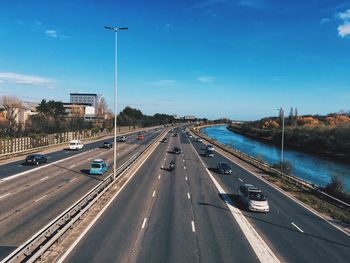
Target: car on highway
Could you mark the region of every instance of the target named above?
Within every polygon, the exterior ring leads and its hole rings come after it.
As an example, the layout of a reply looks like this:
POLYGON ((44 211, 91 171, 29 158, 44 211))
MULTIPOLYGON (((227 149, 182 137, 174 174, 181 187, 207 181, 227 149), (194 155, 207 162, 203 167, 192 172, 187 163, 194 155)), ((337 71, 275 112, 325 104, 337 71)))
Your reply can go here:
POLYGON ((196 142, 202 142, 203 140, 202 139, 198 137, 196 140, 196 142))
POLYGON ((174 132, 173 137, 177 137, 178 135, 179 134, 175 133, 174 132))
POLYGON ((167 143, 168 141, 168 139, 166 137, 162 139, 162 142, 167 143))
POLYGON ((214 156, 214 151, 208 150, 206 150, 204 155, 207 157, 209 157, 213 158, 214 156))
POLYGON ((178 147, 174 147, 173 149, 173 153, 176 154, 180 154, 181 153, 181 149, 178 147))
POLYGON ((126 136, 118 136, 117 139, 118 142, 126 142, 126 136))
POLYGON ((208 144, 206 148, 206 150, 214 151, 214 146, 210 144, 208 144))
POLYGON ((108 164, 102 159, 95 159, 91 162, 90 166, 90 170, 89 173, 93 175, 101 175, 108 170, 108 164))
POLYGON ((224 162, 219 162, 217 165, 217 172, 221 174, 231 174, 232 172, 231 166, 228 163, 224 162))
POLYGON ((38 165, 42 163, 47 163, 47 159, 44 155, 40 154, 34 154, 32 155, 28 155, 25 160, 25 164, 28 165, 38 165))
POLYGON ((145 135, 142 134, 138 135, 138 140, 144 140, 144 136, 145 135))
POLYGON ((80 140, 71 140, 69 144, 69 149, 72 150, 78 150, 82 149, 84 145, 82 144, 80 140))
POLYGON ((111 142, 105 142, 102 144, 102 148, 111 149, 113 147, 113 143, 111 142))
POLYGON ((269 204, 265 196, 259 188, 254 185, 250 184, 242 184, 238 189, 239 198, 250 211, 263 212, 268 212, 269 210, 269 204))

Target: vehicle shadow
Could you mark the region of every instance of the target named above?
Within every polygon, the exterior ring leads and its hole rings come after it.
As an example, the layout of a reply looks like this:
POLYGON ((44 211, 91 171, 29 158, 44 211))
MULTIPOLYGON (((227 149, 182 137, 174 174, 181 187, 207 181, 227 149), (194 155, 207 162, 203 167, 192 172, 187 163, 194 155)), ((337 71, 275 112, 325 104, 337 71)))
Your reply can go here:
POLYGON ((80 175, 82 175, 82 174, 86 176, 96 180, 102 181, 105 179, 99 178, 98 178, 89 174, 89 170, 87 169, 81 169, 79 172, 68 168, 66 167, 55 164, 52 165, 54 166, 67 171, 80 175))
POLYGON ((218 175, 218 171, 217 168, 209 167, 208 166, 208 170, 211 172, 217 173, 218 175))
POLYGON ((90 170, 88 169, 81 169, 80 172, 90 178, 95 179, 100 181, 104 181, 103 180, 102 178, 98 178, 102 176, 103 175, 92 175, 90 174, 90 170))

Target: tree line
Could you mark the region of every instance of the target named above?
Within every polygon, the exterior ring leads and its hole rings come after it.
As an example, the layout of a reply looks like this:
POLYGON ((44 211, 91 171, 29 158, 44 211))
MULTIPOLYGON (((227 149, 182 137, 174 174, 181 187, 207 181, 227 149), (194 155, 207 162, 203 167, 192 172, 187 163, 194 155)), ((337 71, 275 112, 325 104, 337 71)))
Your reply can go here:
MULTIPOLYGON (((112 130, 114 126, 114 121, 113 114, 107 109, 99 109, 96 111, 105 113, 106 118, 102 117, 87 121, 82 114, 72 114, 68 117, 63 103, 59 101, 49 100, 50 101, 43 100, 36 106, 35 113, 29 117, 25 124, 19 122, 20 113, 25 110, 23 103, 17 97, 11 96, 0 96, 0 138, 28 136, 42 134, 46 134, 69 131, 77 131, 89 129, 100 130, 112 130)), ((140 110, 129 107, 125 107, 123 111, 118 114, 117 119, 118 126, 134 126, 145 127, 172 123, 176 120, 170 115, 157 113, 152 116, 144 115, 140 110)))

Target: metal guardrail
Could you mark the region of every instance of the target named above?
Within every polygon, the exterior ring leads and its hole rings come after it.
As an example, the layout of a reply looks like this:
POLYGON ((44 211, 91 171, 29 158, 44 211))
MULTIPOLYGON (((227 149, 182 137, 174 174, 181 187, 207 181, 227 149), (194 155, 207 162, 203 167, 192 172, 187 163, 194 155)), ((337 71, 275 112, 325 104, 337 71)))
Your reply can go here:
POLYGON ((296 185, 296 186, 303 187, 312 191, 328 201, 329 202, 338 207, 346 210, 350 210, 350 204, 345 202, 322 191, 318 185, 312 183, 305 180, 299 178, 293 175, 283 173, 280 171, 272 167, 268 164, 262 161, 242 152, 229 147, 218 142, 208 137, 200 132, 200 128, 196 127, 196 128, 191 127, 191 131, 200 137, 208 141, 214 145, 225 151, 254 166, 264 171, 277 177, 280 177, 287 181, 296 185))
MULTIPOLYGON (((22 245, 1 261, 1 263, 26 262, 33 262, 40 258, 43 253, 65 233, 91 206, 97 202, 97 200, 118 180, 113 180, 113 173, 112 173, 100 183, 79 200, 40 230, 22 245)), ((165 134, 167 130, 164 130, 148 145, 142 151, 135 154, 126 162, 117 169, 117 178, 123 174, 148 150, 165 134)))

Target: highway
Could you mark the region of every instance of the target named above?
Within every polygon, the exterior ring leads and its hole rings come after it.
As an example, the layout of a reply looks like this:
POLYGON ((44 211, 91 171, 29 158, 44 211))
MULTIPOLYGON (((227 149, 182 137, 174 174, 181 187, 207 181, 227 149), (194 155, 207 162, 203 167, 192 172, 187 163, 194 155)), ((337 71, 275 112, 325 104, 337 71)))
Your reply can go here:
POLYGON ((202 156, 205 145, 186 137, 185 133, 180 133, 180 137, 170 137, 169 143, 161 143, 135 174, 128 184, 96 223, 66 257, 64 262, 247 262, 270 261, 258 252, 257 246, 271 249, 275 262, 348 262, 350 255, 350 237, 286 196, 276 189, 245 170, 234 162, 215 152, 214 159, 202 156), (236 189, 243 183, 251 183, 257 185, 267 196, 270 206, 270 213, 249 213, 238 201, 236 189), (233 171, 232 175, 219 175, 213 169, 219 161, 225 161, 231 164, 233 171), (181 146, 182 152, 179 156, 169 152, 174 146, 181 146), (252 237, 249 226, 254 229, 261 239, 257 243, 252 237), (171 159, 176 159, 176 169, 172 171, 167 170, 171 159), (242 214, 247 223, 238 223, 239 214, 242 214), (213 180, 223 189, 219 193, 213 180))
MULTIPOLYGON (((103 141, 113 141, 109 139, 86 144, 81 152, 62 150, 47 154, 48 158, 48 164, 43 164, 34 167, 21 165, 17 162, 8 163, 0 166, 0 171, 4 180, 0 181, 0 259, 4 258, 8 254, 79 199, 112 172, 113 158, 113 149, 104 149, 100 148, 103 141), (110 167, 108 172, 102 176, 93 176, 89 175, 89 167, 91 160, 96 158, 101 158, 107 161, 110 167)), ((117 143, 117 166, 121 165, 129 159, 135 154, 145 148, 160 132, 154 130, 144 134, 146 138, 142 141, 137 140, 137 133, 128 135, 128 139, 126 143, 117 143)))

